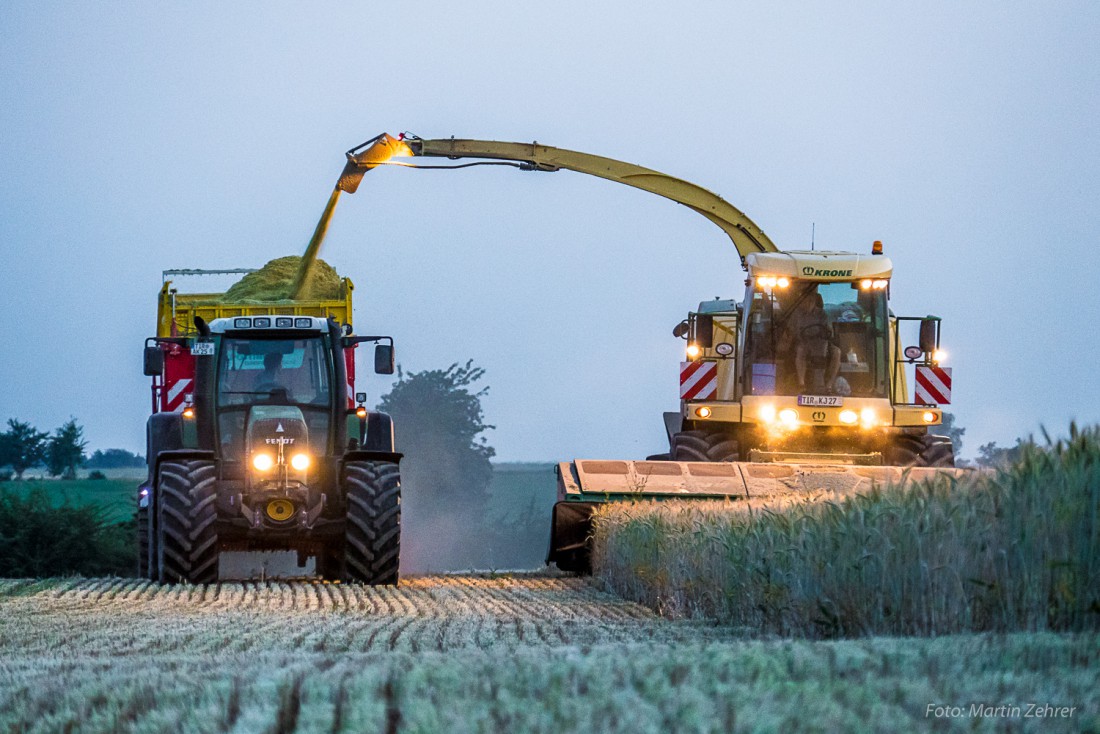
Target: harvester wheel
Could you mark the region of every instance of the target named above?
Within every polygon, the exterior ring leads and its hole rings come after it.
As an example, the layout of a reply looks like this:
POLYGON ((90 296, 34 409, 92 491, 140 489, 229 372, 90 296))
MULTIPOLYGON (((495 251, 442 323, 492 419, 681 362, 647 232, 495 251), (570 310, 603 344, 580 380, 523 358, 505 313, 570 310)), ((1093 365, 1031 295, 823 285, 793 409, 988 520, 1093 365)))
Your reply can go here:
POLYGON ((156 503, 158 516, 157 543, 158 577, 161 582, 212 583, 218 580, 218 541, 215 523, 217 518, 216 501, 217 472, 215 462, 206 460, 162 461, 157 474, 156 503))
POLYGON ((728 433, 717 431, 691 430, 677 433, 672 437, 671 446, 671 460, 678 461, 722 462, 739 460, 739 448, 737 440, 730 437, 728 433))
POLYGON ((918 465, 920 453, 923 447, 922 437, 901 434, 894 437, 886 453, 886 464, 890 466, 908 467, 918 465))
POLYGON ((955 465, 952 440, 948 437, 929 434, 922 438, 922 447, 918 465, 928 467, 944 467, 953 468, 955 465))
POLYGON ((344 476, 347 504, 345 559, 345 578, 349 581, 363 582, 372 585, 397 584, 399 575, 400 528, 400 482, 398 464, 387 462, 350 461, 345 465, 344 476))

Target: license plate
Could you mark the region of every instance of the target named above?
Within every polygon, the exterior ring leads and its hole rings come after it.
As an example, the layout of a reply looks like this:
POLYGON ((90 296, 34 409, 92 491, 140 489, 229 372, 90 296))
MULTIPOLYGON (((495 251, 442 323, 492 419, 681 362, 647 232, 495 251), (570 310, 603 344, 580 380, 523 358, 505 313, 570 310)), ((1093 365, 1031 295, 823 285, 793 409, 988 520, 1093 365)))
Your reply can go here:
POLYGON ((838 407, 843 405, 843 398, 838 396, 828 396, 800 395, 798 398, 798 405, 802 406, 823 407, 838 407))
POLYGON ((191 354, 194 356, 214 356, 215 352, 215 346, 213 341, 196 341, 191 348, 191 354))

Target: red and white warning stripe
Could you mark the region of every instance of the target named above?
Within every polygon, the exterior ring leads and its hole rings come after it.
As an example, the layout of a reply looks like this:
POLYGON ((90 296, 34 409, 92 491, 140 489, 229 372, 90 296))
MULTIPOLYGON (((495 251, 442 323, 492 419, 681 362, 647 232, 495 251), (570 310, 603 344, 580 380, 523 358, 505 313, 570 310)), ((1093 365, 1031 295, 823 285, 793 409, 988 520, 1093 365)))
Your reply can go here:
POLYGON ((710 361, 680 362, 680 399, 685 400, 700 400, 715 399, 717 392, 717 363, 710 361))
POLYGON ((188 378, 182 378, 165 385, 166 395, 164 403, 164 410, 171 412, 181 412, 185 406, 185 398, 191 391, 193 380, 188 378))
POLYGON ((345 360, 348 408, 356 408, 355 397, 355 349, 345 350, 345 360))
POLYGON ((919 364, 916 368, 916 387, 915 391, 917 403, 927 405, 950 404, 951 394, 951 368, 945 368, 919 364))

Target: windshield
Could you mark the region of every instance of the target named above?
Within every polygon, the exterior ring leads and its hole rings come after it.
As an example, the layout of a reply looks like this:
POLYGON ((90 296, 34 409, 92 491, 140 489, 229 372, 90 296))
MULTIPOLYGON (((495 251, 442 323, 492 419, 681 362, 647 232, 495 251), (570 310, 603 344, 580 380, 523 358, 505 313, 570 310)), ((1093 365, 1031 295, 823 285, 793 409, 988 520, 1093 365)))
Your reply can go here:
POLYGON ((888 311, 885 288, 862 287, 859 282, 824 283, 792 280, 788 287, 753 288, 749 305, 749 327, 746 334, 746 368, 750 395, 777 395, 820 394, 866 397, 884 397, 888 396, 886 347, 888 311))
POLYGON ((324 441, 327 436, 332 400, 331 369, 324 342, 320 335, 308 338, 287 339, 223 338, 220 351, 217 381, 217 406, 219 438, 225 457, 236 459, 242 450, 248 408, 253 405, 295 405, 301 408, 308 427, 311 445, 317 450, 325 450, 324 441))

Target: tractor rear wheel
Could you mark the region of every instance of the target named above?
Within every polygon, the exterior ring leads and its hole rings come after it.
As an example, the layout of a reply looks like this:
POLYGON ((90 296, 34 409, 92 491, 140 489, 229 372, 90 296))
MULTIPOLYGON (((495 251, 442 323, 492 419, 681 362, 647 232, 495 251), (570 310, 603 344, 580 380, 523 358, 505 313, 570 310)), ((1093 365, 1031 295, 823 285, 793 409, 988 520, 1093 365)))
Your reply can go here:
POLYGON ((390 462, 352 461, 346 463, 344 470, 347 509, 344 564, 346 580, 374 585, 386 585, 397 584, 399 576, 400 528, 400 482, 398 465, 390 462))
POLYGON ((217 472, 215 462, 206 460, 162 461, 157 474, 156 492, 158 577, 161 582, 174 583, 215 583, 218 578, 218 541, 215 523, 217 518, 216 501, 217 472))
POLYGON ((688 430, 674 434, 671 441, 671 460, 678 461, 722 462, 738 461, 740 457, 738 441, 731 437, 729 433, 718 430, 688 430))

